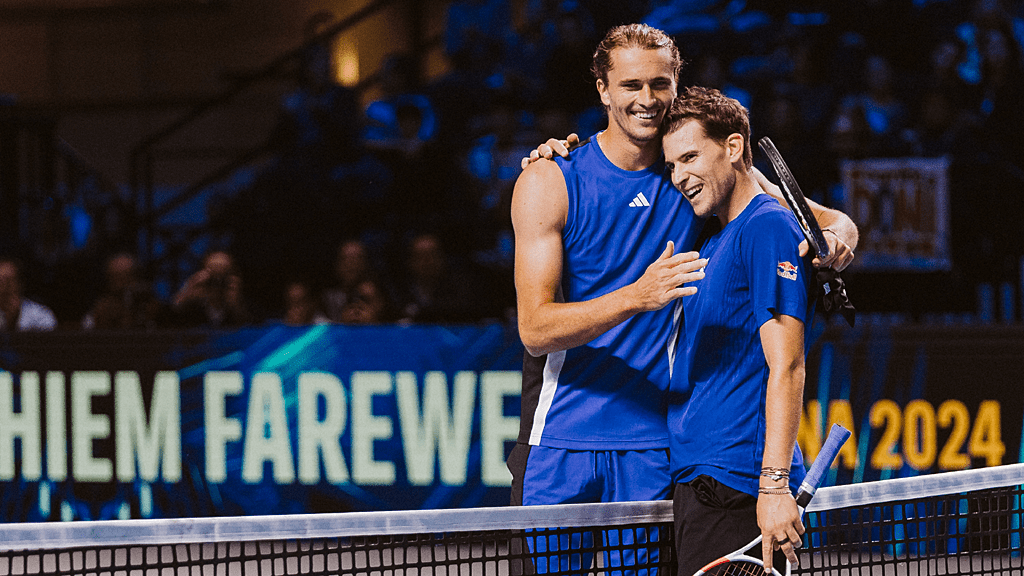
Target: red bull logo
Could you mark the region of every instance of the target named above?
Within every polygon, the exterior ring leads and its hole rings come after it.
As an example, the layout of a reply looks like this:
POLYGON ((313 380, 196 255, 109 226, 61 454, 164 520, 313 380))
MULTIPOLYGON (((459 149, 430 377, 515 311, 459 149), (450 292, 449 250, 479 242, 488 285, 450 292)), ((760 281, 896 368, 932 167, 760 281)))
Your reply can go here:
POLYGON ((798 267, 795 265, 787 261, 782 261, 778 263, 777 274, 781 277, 791 280, 796 280, 797 278, 798 267))

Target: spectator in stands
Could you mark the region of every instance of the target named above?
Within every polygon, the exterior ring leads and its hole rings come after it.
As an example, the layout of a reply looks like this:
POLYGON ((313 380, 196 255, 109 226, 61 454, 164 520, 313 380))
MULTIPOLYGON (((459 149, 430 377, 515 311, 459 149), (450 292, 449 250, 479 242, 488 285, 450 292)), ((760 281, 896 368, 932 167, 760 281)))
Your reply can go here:
MULTIPOLYGON (((829 50, 826 43, 818 36, 796 38, 790 52, 792 63, 789 75, 774 83, 774 91, 794 102, 800 114, 802 130, 806 139, 817 140, 823 136, 827 127, 827 123, 835 105, 835 91, 825 78, 825 72, 829 50)), ((702 84, 707 87, 714 84, 702 84)))
MULTIPOLYGON (((520 122, 518 112, 509 101, 502 101, 494 106, 487 118, 487 133, 475 141, 466 158, 466 169, 473 183, 472 189, 479 195, 473 203, 479 208, 479 215, 489 231, 504 229, 511 230, 510 212, 512 190, 521 171, 521 159, 533 149, 533 139, 524 141, 525 126, 520 122)), ((493 246, 492 241, 486 244, 493 246)))
POLYGON ((438 236, 432 233, 424 233, 414 236, 409 243, 405 270, 399 279, 401 286, 399 321, 405 323, 462 322, 477 320, 479 316, 479 303, 483 296, 472 276, 455 265, 438 236))
POLYGON ((973 107, 980 98, 978 86, 968 83, 961 74, 960 68, 966 56, 966 46, 959 38, 947 38, 940 41, 933 46, 929 55, 929 74, 924 82, 925 90, 939 91, 948 95, 957 107, 967 109, 973 107))
MULTIPOLYGON (((437 166, 448 161, 449 148, 437 145, 434 135, 437 123, 432 104, 426 96, 417 92, 394 93, 389 99, 375 101, 367 110, 367 115, 378 121, 366 134, 365 145, 385 169, 389 179, 378 178, 367 190, 367 199, 359 204, 358 227, 349 226, 347 230, 387 236, 395 230, 414 229, 437 222, 451 206, 461 204, 452 199, 451 191, 458 188, 462 178, 453 178, 453 171, 438 170, 437 166)), ((391 90, 398 90, 399 84, 393 83, 391 90)), ((354 206, 351 202, 347 205, 350 211, 354 206)))
POLYGON ((393 320, 390 304, 382 284, 377 280, 371 277, 366 277, 357 283, 352 292, 351 298, 343 308, 340 315, 339 322, 345 324, 377 324, 393 320))
POLYGON ((1024 147, 1020 135, 1024 127, 1024 111, 1020 108, 1024 97, 1024 71, 1019 50, 1008 27, 980 28, 979 46, 982 59, 982 103, 984 146, 987 174, 973 184, 987 187, 993 195, 989 207, 991 232, 994 242, 997 266, 1003 269, 1001 280, 1009 280, 1020 275, 1016 270, 1024 250, 1024 243, 1019 232, 1021 220, 1024 216, 1024 195, 1020 191, 1024 176, 1024 147))
MULTIPOLYGON (((907 69, 927 53, 924 28, 917 17, 918 1, 904 0, 862 0, 855 2, 827 2, 822 4, 829 15, 831 24, 839 34, 850 34, 858 36, 869 50, 885 55, 889 63, 902 70, 907 69)), ((775 3, 789 7, 790 3, 775 3)), ((845 70, 839 69, 837 73, 845 73, 845 70)))
POLYGON ((345 239, 338 245, 333 268, 333 282, 321 292, 321 298, 324 311, 328 319, 335 322, 341 322, 342 312, 346 306, 352 301, 357 287, 361 281, 374 275, 367 247, 365 243, 357 239, 345 239))
POLYGON ((594 47, 603 32, 598 33, 591 13, 578 2, 557 1, 533 17, 539 20, 535 25, 542 27, 544 36, 540 48, 549 52, 544 63, 543 85, 544 90, 543 99, 546 104, 563 109, 571 116, 599 110, 598 115, 602 117, 598 123, 603 128, 603 108, 593 89, 593 79, 589 72, 594 47))
POLYGON ((286 284, 284 292, 284 309, 282 321, 285 325, 298 326, 329 323, 329 319, 322 312, 318 304, 313 290, 310 284, 303 280, 294 280, 286 284))
POLYGON ((848 106, 840 106, 833 116, 826 137, 826 149, 831 156, 830 160, 840 161, 844 159, 858 159, 881 155, 880 150, 876 147, 873 135, 862 107, 856 104, 848 106))
POLYGON ((438 116, 438 138, 455 145, 468 134, 471 139, 478 134, 477 120, 489 110, 492 97, 507 86, 502 67, 507 49, 507 40, 512 31, 512 19, 508 0, 459 0, 449 4, 446 14, 444 49, 451 67, 450 71, 431 84, 429 92, 438 116))
POLYGON ((957 107, 954 100, 955 96, 944 90, 933 88, 924 92, 917 102, 915 120, 908 132, 908 139, 911 146, 911 152, 914 156, 935 157, 969 151, 973 154, 977 149, 978 141, 974 138, 979 122, 979 118, 965 109, 957 107))
POLYGON ((447 10, 445 33, 445 51, 452 58, 481 62, 489 58, 494 48, 500 53, 509 37, 513 32, 511 27, 512 19, 511 9, 508 0, 456 0, 450 4, 447 10))
POLYGON ((47 307, 24 297, 24 291, 21 265, 17 260, 10 258, 0 258, 0 331, 28 331, 51 330, 57 328, 57 321, 53 312, 47 307))
POLYGON ((380 88, 382 95, 366 107, 366 126, 363 131, 362 137, 366 145, 374 149, 394 150, 405 155, 413 154, 417 149, 433 139, 437 132, 437 119, 433 105, 428 96, 420 91, 417 80, 416 60, 411 54, 394 54, 385 60, 380 73, 380 88))
POLYGON ((242 293, 242 279, 236 268, 231 254, 223 250, 212 250, 203 257, 200 269, 190 276, 172 299, 173 311, 178 325, 189 327, 235 327, 251 323, 252 317, 242 293))
POLYGON ((731 79, 726 68, 729 64, 718 52, 708 52, 697 59, 692 66, 693 84, 700 86, 717 86, 724 94, 741 102, 744 106, 750 108, 753 104, 753 96, 749 90, 743 88, 731 79))
MULTIPOLYGON (((794 99, 780 94, 768 99, 758 110, 758 123, 755 127, 755 139, 765 136, 769 137, 785 157, 788 166, 798 180, 804 194, 820 202, 826 202, 824 191, 828 184, 822 179, 829 173, 821 168, 821 141, 817 138, 810 138, 802 123, 801 111, 794 99)), ((772 173, 771 165, 765 162, 758 169, 772 173)), ((757 155, 760 162, 764 155, 757 155)))
POLYGON ((105 286, 103 293, 96 299, 91 308, 82 321, 82 329, 151 329, 157 327, 163 317, 164 307, 153 291, 150 285, 139 276, 135 256, 126 252, 120 252, 108 257, 104 270, 105 286))
POLYGON ((898 154, 901 148, 898 139, 901 132, 909 123, 909 114, 906 106, 896 88, 895 72, 887 57, 880 54, 875 54, 868 57, 864 65, 864 89, 844 98, 842 106, 848 109, 856 107, 861 109, 877 147, 882 152, 887 154, 898 154))
POLYGON ((981 85, 982 95, 981 112, 986 118, 985 131, 997 137, 999 150, 993 152, 1017 163, 1019 167, 1024 148, 1021 144, 1020 130, 1024 124, 1024 114, 1021 110, 1021 102, 1024 97, 1024 70, 1019 50, 1009 30, 998 28, 980 29, 981 35, 979 42, 982 74, 981 85))

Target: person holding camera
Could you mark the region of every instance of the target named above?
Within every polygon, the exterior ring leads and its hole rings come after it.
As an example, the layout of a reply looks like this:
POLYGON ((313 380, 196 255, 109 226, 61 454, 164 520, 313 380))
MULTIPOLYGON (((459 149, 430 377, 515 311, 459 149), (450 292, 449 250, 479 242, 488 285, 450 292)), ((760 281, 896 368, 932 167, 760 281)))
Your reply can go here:
POLYGON ((242 280, 236 268, 231 254, 223 250, 212 250, 203 257, 201 268, 189 277, 171 300, 177 324, 184 327, 234 327, 251 323, 252 317, 242 293, 242 280))

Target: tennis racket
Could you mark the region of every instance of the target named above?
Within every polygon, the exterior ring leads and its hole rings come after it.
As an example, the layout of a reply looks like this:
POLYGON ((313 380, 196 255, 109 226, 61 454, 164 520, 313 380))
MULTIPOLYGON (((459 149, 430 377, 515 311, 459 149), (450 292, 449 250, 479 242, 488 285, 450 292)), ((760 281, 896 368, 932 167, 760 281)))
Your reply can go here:
POLYGON ((778 150, 768 137, 762 137, 758 143, 771 162, 775 171, 781 182, 781 189, 784 197, 795 215, 802 230, 807 240, 817 255, 819 259, 823 260, 829 256, 830 250, 822 231, 799 186, 778 150))
MULTIPOLYGON (((801 515, 824 478, 826 472, 838 454, 842 446, 851 435, 850 431, 837 424, 833 424, 826 442, 818 454, 799 489, 796 500, 801 515)), ((750 543, 735 551, 704 566, 693 576, 765 576, 765 568, 763 560, 751 555, 751 551, 759 554, 763 537, 759 535, 750 543)), ((785 576, 789 576, 791 572, 791 564, 786 562, 785 576)), ((773 576, 783 576, 773 567, 772 572, 773 576)))

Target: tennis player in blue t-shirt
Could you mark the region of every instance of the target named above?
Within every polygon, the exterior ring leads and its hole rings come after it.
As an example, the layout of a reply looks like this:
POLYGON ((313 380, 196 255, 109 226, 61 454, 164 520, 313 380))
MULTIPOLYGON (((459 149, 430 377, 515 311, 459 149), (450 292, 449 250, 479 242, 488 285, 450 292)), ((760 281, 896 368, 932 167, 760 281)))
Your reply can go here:
MULTIPOLYGON (((767 565, 777 549, 795 563, 794 548, 804 530, 791 489, 797 489, 805 473, 796 439, 802 407, 807 330, 813 315, 811 257, 801 257, 797 247, 803 237, 793 214, 760 189, 753 175, 749 121, 745 107, 714 89, 695 87, 684 89, 667 115, 663 149, 674 186, 689 200, 697 216, 709 219, 696 245, 706 263, 704 279, 696 282, 697 295, 678 301, 684 319, 672 377, 669 416, 671 470, 675 481, 674 504, 679 574, 690 576, 707 563, 749 543, 760 531, 767 565)), ((776 554, 776 564, 786 559, 776 554)))

